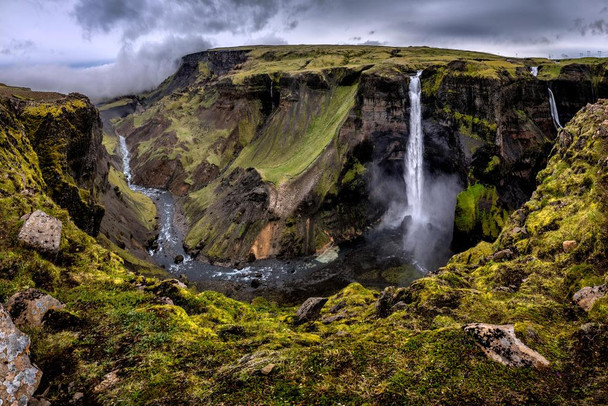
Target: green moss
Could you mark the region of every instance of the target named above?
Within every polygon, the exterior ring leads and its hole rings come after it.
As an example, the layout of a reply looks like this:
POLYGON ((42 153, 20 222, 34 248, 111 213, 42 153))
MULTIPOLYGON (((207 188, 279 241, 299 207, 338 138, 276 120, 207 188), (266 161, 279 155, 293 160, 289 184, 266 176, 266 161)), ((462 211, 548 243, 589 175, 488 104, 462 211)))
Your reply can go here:
POLYGON ((498 195, 494 187, 487 187, 481 184, 474 184, 458 195, 456 208, 455 227, 461 232, 468 233, 472 232, 476 229, 480 229, 482 237, 492 240, 496 238, 505 223, 507 215, 505 210, 497 206, 498 199, 498 195))
POLYGON ((154 229, 156 225, 156 206, 152 200, 142 193, 136 192, 129 188, 123 174, 119 172, 113 167, 111 167, 109 173, 108 179, 110 183, 115 189, 115 193, 120 193, 118 198, 126 200, 127 205, 132 208, 137 215, 140 223, 150 230, 154 229))

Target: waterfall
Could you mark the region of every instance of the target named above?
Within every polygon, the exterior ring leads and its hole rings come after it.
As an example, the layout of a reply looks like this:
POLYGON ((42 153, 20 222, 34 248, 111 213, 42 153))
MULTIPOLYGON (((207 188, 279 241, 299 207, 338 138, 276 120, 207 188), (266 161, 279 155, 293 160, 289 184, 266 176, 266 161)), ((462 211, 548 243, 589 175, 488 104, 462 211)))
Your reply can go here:
POLYGON ((554 96, 552 91, 549 87, 548 91, 549 93, 549 98, 550 110, 553 121, 555 126, 558 130, 563 128, 559 120, 559 117, 557 108, 554 96))
POLYGON ((535 77, 537 77, 538 73, 538 66, 534 66, 530 68, 530 73, 535 77))
POLYGON ((410 77, 409 91, 410 105, 410 133, 405 157, 404 174, 404 178, 406 185, 406 190, 407 202, 410 214, 414 220, 421 220, 423 204, 423 138, 421 110, 421 91, 420 76, 422 71, 418 71, 416 76, 410 77))

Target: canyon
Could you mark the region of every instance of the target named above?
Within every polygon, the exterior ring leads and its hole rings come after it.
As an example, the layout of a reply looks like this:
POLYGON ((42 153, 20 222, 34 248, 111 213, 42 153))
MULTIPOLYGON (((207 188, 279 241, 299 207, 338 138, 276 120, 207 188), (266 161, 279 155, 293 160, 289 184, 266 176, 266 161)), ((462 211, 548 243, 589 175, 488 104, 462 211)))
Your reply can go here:
POLYGON ((17 388, 26 401, 59 404, 523 404, 606 404, 608 329, 608 257, 608 62, 600 58, 564 60, 506 58, 482 53, 421 47, 321 46, 259 46, 209 50, 184 56, 177 72, 146 94, 121 96, 94 106, 85 95, 53 93, 0 85, 0 297, 3 328, 21 339, 16 366, 28 369, 32 378, 17 388))

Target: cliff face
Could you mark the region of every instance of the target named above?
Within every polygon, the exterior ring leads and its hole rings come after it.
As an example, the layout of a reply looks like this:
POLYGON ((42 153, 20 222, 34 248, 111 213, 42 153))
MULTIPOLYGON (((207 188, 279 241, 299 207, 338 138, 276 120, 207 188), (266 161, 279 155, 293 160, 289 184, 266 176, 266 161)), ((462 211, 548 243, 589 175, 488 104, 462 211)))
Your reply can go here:
POLYGON ((260 47, 256 48, 211 51, 185 56, 181 69, 142 101, 143 110, 120 121, 115 128, 126 137, 132 153, 136 184, 166 188, 183 197, 189 232, 185 241, 192 253, 210 261, 237 262, 245 259, 311 254, 332 243, 353 239, 378 222, 392 198, 404 201, 403 158, 409 134, 409 77, 422 68, 426 170, 432 174, 456 174, 466 190, 457 213, 455 248, 462 249, 480 240, 496 238, 507 213, 522 204, 533 191, 535 174, 546 164, 545 157, 555 136, 550 114, 547 87, 553 88, 563 123, 579 108, 606 92, 606 64, 555 63, 547 60, 509 60, 492 55, 423 48, 291 47, 260 47), (245 182, 239 171, 251 168, 259 178, 256 199, 245 198, 245 182), (540 66, 538 79, 529 74, 529 66, 540 66), (486 190, 482 195, 466 187, 486 190))
POLYGON ((45 190, 60 206, 66 208, 78 226, 91 235, 97 235, 105 211, 98 199, 98 194, 107 187, 107 156, 101 145, 102 141, 101 122, 97 111, 85 96, 77 94, 64 95, 32 92, 28 89, 1 87, 2 105, 22 126, 37 156, 45 190))

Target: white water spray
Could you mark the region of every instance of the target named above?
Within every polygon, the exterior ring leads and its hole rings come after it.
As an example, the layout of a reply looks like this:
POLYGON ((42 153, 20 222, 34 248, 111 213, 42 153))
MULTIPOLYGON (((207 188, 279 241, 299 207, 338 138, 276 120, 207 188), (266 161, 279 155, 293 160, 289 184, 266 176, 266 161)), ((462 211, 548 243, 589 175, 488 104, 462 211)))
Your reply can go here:
POLYGON ((423 211, 423 189, 424 185, 423 166, 424 136, 422 129, 421 104, 421 91, 420 76, 422 71, 418 71, 416 76, 411 76, 409 87, 410 109, 410 134, 405 157, 404 176, 409 213, 414 221, 422 219, 423 211))
POLYGON ((553 121, 555 126, 558 130, 563 128, 559 120, 559 117, 557 108, 554 96, 552 91, 549 87, 548 91, 549 93, 549 98, 550 110, 553 121))

